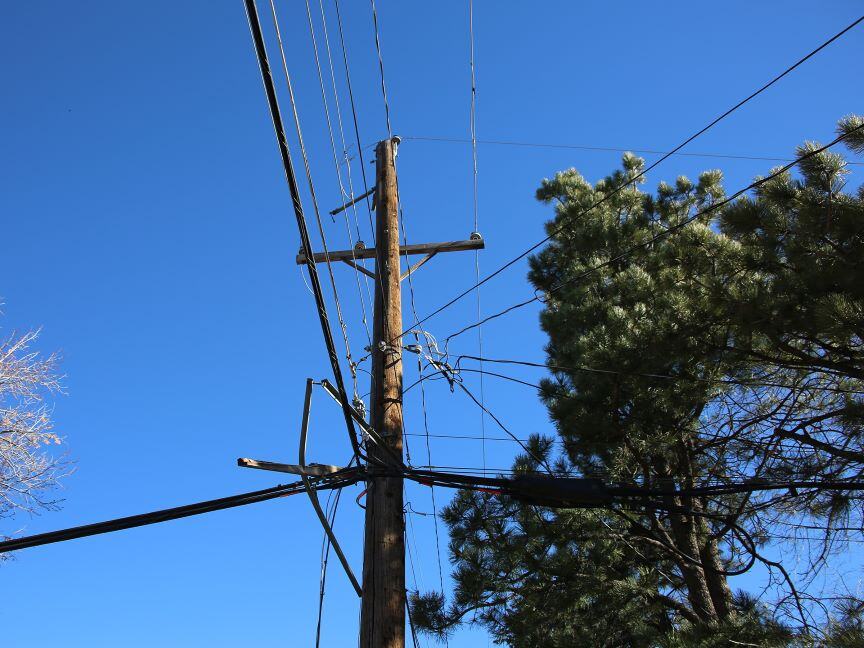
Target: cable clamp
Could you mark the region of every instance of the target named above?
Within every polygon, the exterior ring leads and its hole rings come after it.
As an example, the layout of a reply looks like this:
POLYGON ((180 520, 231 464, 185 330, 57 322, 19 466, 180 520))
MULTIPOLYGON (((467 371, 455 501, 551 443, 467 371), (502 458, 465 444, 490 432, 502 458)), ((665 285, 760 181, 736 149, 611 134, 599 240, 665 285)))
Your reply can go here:
POLYGON ((377 345, 378 350, 383 353, 388 354, 394 354, 398 355, 401 354, 401 346, 395 346, 387 344, 383 341, 379 341, 377 345))
POLYGON ((352 404, 353 407, 357 412, 364 421, 366 417, 366 408, 365 404, 363 400, 356 395, 353 399, 352 404))

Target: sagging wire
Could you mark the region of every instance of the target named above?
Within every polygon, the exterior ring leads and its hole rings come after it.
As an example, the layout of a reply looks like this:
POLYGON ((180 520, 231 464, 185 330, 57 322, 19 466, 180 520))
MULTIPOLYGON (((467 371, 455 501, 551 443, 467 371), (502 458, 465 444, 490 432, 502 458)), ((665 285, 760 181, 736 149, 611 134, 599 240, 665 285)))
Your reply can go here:
MULTIPOLYGON (((349 194, 344 186, 330 113, 325 84, 320 62, 318 45, 313 22, 310 0, 305 0, 307 19, 319 82, 325 118, 328 130, 335 171, 342 201, 345 202, 354 200, 353 185, 349 194)), ((362 321, 369 344, 371 344, 371 336, 368 323, 367 307, 361 286, 360 273, 356 267, 357 261, 354 242, 349 221, 346 214, 345 225, 351 251, 356 284, 361 307, 362 321)), ((342 151, 345 156, 345 140, 337 89, 333 67, 332 58, 327 31, 323 0, 319 0, 331 81, 342 144, 342 151)), ((368 292, 368 278, 364 275, 368 292)), ((356 220, 356 205, 352 205, 354 210, 356 220)), ((348 170, 350 186, 350 164, 348 170)))
POLYGON ((452 393, 458 387, 486 414, 497 424, 499 428, 520 445, 527 455, 536 461, 547 470, 550 475, 555 473, 546 461, 535 453, 513 433, 509 429, 499 418, 466 387, 460 375, 447 362, 447 351, 441 351, 436 340, 433 335, 422 329, 412 329, 417 339, 418 334, 422 334, 426 340, 426 345, 418 344, 416 348, 416 352, 423 355, 427 362, 437 370, 448 382, 452 393))
POLYGON ((347 326, 343 316, 334 274, 330 257, 311 172, 311 169, 302 132, 297 104, 289 71, 274 0, 269 0, 275 33, 290 101, 296 133, 302 157, 309 190, 325 257, 337 312, 337 316, 346 350, 346 358, 352 378, 354 396, 357 394, 357 377, 349 343, 347 326))
POLYGON ((334 378, 341 408, 352 448, 356 454, 360 452, 338 356, 333 338, 313 251, 287 138, 263 34, 255 0, 244 0, 245 8, 259 69, 283 167, 290 194, 303 252, 307 259, 307 267, 315 299, 317 312, 334 378))
MULTIPOLYGON (((828 39, 756 90, 727 110, 641 171, 608 193, 599 201, 591 205, 588 210, 592 209, 609 200, 618 193, 641 178, 676 153, 753 99, 761 94, 862 22, 864 17, 861 16, 828 39)), ((540 247, 564 229, 566 222, 551 231, 546 237, 501 266, 477 283, 486 283, 540 247)), ((470 294, 475 289, 475 285, 467 288, 452 299, 423 318, 418 324, 422 324, 470 294)), ((508 311, 531 303, 531 301, 512 307, 508 311)))

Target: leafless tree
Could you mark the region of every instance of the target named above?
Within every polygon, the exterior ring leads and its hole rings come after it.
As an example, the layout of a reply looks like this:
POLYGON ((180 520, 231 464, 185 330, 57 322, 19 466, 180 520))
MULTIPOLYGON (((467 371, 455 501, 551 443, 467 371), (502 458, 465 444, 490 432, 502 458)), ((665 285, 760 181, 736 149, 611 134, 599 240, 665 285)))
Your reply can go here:
POLYGON ((62 438, 55 432, 52 417, 52 404, 45 399, 61 391, 60 376, 57 370, 58 358, 57 354, 43 355, 31 347, 40 335, 38 330, 22 334, 12 333, 0 341, 0 518, 10 519, 21 513, 36 514, 44 510, 55 510, 60 500, 51 494, 56 488, 60 479, 70 471, 70 464, 56 446, 62 445, 62 438))

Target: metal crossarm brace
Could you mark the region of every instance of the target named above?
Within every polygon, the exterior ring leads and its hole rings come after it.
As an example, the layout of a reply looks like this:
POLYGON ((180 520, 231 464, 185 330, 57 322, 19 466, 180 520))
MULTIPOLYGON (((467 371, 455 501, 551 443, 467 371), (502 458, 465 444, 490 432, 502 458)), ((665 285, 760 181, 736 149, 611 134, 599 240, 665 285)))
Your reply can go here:
POLYGON ((437 250, 426 255, 416 263, 409 267, 405 272, 400 275, 400 281, 404 281, 407 277, 417 270, 423 265, 434 257, 438 252, 437 250))
POLYGON ((373 279, 377 278, 376 277, 375 273, 368 270, 364 267, 355 263, 352 259, 342 259, 342 263, 343 262, 367 276, 373 279))

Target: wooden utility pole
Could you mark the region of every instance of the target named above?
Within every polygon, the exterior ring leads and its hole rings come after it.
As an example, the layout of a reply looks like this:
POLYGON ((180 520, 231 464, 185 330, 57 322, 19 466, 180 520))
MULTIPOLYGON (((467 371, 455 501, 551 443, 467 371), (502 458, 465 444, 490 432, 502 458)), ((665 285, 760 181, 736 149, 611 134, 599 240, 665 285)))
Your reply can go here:
MULTIPOLYGON (((371 424, 393 453, 402 457, 402 359, 400 334, 402 330, 398 192, 396 180, 395 157, 399 139, 379 141, 376 151, 376 266, 370 406, 371 424)), ((360 629, 360 648, 404 648, 406 607, 403 490, 403 477, 374 475, 375 466, 369 465, 372 477, 367 495, 364 547, 363 582, 360 629)), ((387 463, 387 455, 373 445, 368 448, 370 457, 387 463)))
MULTIPOLYGON (((404 648, 406 608, 403 478, 392 474, 400 468, 393 461, 402 458, 403 435, 402 420, 402 343, 401 282, 439 253, 484 249, 484 240, 474 231, 469 240, 399 245, 399 202, 395 163, 399 137, 378 142, 376 149, 376 182, 374 190, 355 198, 330 212, 334 216, 374 192, 376 215, 375 249, 357 246, 351 250, 333 250, 312 255, 316 263, 342 262, 371 277, 375 283, 375 293, 372 353, 372 375, 369 434, 375 438, 367 438, 364 449, 371 461, 366 465, 368 475, 361 599, 360 648, 404 648), (401 272, 401 256, 424 255, 415 263, 401 272), (374 273, 359 264, 359 260, 374 258, 376 267, 374 273)), ((242 466, 292 472, 298 467, 243 459, 242 466)), ((333 397, 340 401, 345 397, 322 381, 333 397)), ((297 264, 307 263, 307 257, 301 252, 296 259, 297 264)), ((362 414, 352 409, 355 420, 363 422, 362 414)))

